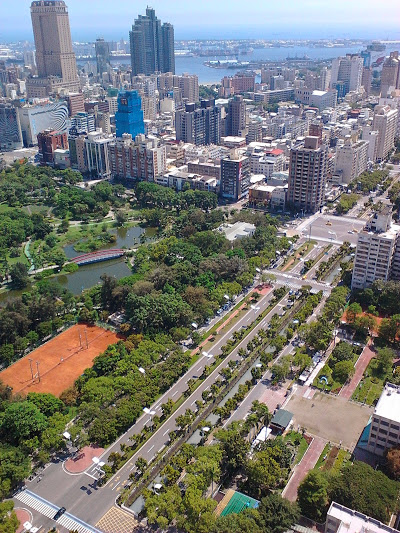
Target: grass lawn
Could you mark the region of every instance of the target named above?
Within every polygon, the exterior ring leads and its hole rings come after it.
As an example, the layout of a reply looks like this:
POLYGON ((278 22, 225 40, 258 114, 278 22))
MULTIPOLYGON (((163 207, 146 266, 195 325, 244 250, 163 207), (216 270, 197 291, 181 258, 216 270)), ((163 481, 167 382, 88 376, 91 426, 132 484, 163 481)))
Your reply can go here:
POLYGON ((286 435, 284 439, 285 444, 290 442, 293 446, 297 446, 297 450, 296 455, 293 466, 299 463, 303 457, 308 448, 308 444, 302 434, 295 431, 292 431, 286 435))
POLYGON ((352 395, 353 400, 372 405, 378 400, 383 389, 385 380, 388 376, 382 376, 378 371, 378 361, 374 357, 370 362, 359 385, 352 395))
POLYGON ((326 460, 327 460, 329 453, 331 449, 331 445, 328 443, 327 443, 324 448, 320 455, 320 456, 314 468, 314 469, 318 470, 321 469, 324 465, 326 460))
POLYGON ((8 212, 14 209, 14 208, 9 207, 7 204, 3 203, 1 203, 0 206, 0 214, 3 214, 8 212))
POLYGON ((332 371, 327 362, 315 378, 313 382, 313 386, 323 391, 325 390, 334 392, 342 388, 342 384, 335 381, 332 377, 332 371), (328 380, 328 382, 326 385, 325 380, 321 381, 321 379, 324 375, 328 380))
POLYGON ((338 473, 342 468, 347 461, 351 458, 351 453, 343 449, 339 449, 336 459, 331 469, 332 474, 333 473, 338 473))

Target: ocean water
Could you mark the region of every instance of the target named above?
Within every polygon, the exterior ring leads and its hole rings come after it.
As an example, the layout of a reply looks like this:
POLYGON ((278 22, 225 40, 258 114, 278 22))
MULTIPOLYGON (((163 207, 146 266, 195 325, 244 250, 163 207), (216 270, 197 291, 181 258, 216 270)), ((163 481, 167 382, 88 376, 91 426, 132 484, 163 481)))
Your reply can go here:
MULTIPOLYGON (((364 48, 361 46, 341 47, 327 48, 318 48, 303 46, 295 46, 293 47, 284 47, 255 49, 252 53, 240 56, 239 59, 244 61, 261 60, 284 61, 288 56, 293 57, 302 57, 306 55, 311 59, 332 59, 336 57, 343 56, 348 53, 358 53, 364 48)), ((220 83, 221 79, 226 75, 233 75, 237 71, 234 69, 216 69, 205 66, 204 62, 212 60, 235 59, 231 56, 229 57, 217 56, 199 57, 175 56, 176 68, 176 74, 181 74, 186 73, 198 75, 200 84, 205 84, 220 83)), ((385 55, 388 56, 390 51, 400 49, 398 44, 393 46, 388 46, 384 52, 377 53, 376 57, 385 55)), ((118 61, 119 64, 130 64, 130 59, 126 58, 118 61)), ((77 64, 84 65, 84 61, 80 60, 77 64)), ((112 61, 113 65, 117 65, 117 61, 112 61)))

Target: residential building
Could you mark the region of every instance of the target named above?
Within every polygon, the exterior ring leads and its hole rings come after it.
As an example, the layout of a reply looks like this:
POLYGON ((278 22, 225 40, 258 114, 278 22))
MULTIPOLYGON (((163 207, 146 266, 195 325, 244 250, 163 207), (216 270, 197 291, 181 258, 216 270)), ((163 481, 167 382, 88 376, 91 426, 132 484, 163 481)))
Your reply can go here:
POLYGON ((84 97, 83 93, 70 93, 63 98, 66 100, 68 106, 69 116, 71 117, 77 114, 78 113, 83 112, 85 111, 84 102, 84 97))
POLYGON ((273 192, 272 190, 270 204, 272 209, 277 210, 282 210, 282 212, 285 208, 288 185, 286 184, 287 185, 283 185, 275 186, 273 192))
POLYGON ((182 75, 173 77, 174 87, 181 89, 182 94, 182 98, 187 100, 187 102, 195 102, 195 103, 199 101, 199 89, 198 76, 194 74, 189 74, 185 73, 182 75))
POLYGON ((367 447, 368 450, 376 455, 383 456, 386 450, 400 445, 400 386, 389 383, 387 382, 374 410, 370 426, 370 430, 367 447))
POLYGON ((221 136, 220 129, 220 122, 221 112, 220 108, 215 106, 214 100, 203 100, 197 110, 194 103, 186 104, 185 110, 178 110, 175 114, 176 140, 198 145, 219 144, 221 136))
POLYGON ((309 212, 314 212, 322 207, 324 200, 326 179, 327 147, 320 143, 319 138, 309 136, 305 138, 304 145, 291 150, 290 155, 288 190, 288 196, 287 201, 294 207, 309 212))
POLYGON ((220 162, 215 162, 211 160, 203 161, 198 160, 194 160, 187 163, 188 168, 188 172, 191 173, 200 175, 208 177, 215 177, 219 182, 221 173, 221 167, 220 162))
POLYGON ((70 130, 68 138, 70 166, 74 169, 84 174, 88 172, 88 166, 86 152, 85 142, 86 134, 78 134, 70 130))
POLYGON ((227 136, 240 136, 246 127, 246 106, 242 95, 235 95, 229 102, 228 106, 227 125, 227 136))
POLYGON ((105 41, 103 38, 97 38, 95 44, 96 63, 97 69, 97 75, 101 78, 104 73, 108 72, 111 66, 110 61, 110 43, 105 41))
POLYGON ((239 154, 237 150, 232 150, 229 156, 221 159, 221 174, 220 193, 222 197, 230 200, 237 201, 247 195, 250 184, 250 158, 239 154))
POLYGON ((227 97, 231 96, 235 94, 248 92, 250 91, 254 91, 255 85, 255 74, 238 73, 233 76, 226 76, 221 80, 220 97, 227 97))
POLYGON ((158 146, 156 139, 146 139, 143 134, 139 135, 133 140, 131 134, 123 134, 121 138, 114 139, 109 146, 109 154, 112 177, 128 179, 142 180, 154 182, 158 176, 162 176, 167 171, 166 160, 166 146, 158 146))
POLYGON ((332 502, 327 513, 325 528, 325 533, 397 533, 399 531, 377 520, 357 511, 348 508, 335 502, 332 502))
POLYGON ((96 130, 95 117, 94 113, 79 112, 72 117, 71 122, 71 127, 75 129, 76 133, 80 134, 81 133, 88 133, 92 132, 96 130))
POLYGON ((45 100, 35 104, 27 104, 18 108, 18 112, 20 120, 24 146, 32 146, 37 144, 37 134, 42 131, 49 129, 61 132, 66 132, 68 127, 68 108, 65 101, 53 102, 45 100))
POLYGON ((395 51, 390 53, 390 55, 384 62, 382 66, 381 79, 381 97, 387 97, 390 92, 395 89, 400 87, 400 67, 399 52, 395 51))
POLYGON ((10 103, 0 102, 0 151, 10 151, 22 148, 23 144, 22 139, 22 134, 19 115, 16 108, 10 103))
POLYGON ((329 107, 336 107, 337 99, 337 92, 335 89, 327 90, 312 90, 306 87, 296 88, 294 98, 296 103, 299 103, 313 107, 317 107, 321 111, 329 107))
POLYGON ((391 223, 392 211, 390 206, 385 206, 382 210, 375 213, 367 224, 364 230, 359 233, 354 263, 352 279, 352 289, 363 289, 369 286, 376 280, 381 280, 386 281, 393 278, 398 280, 400 276, 400 243, 399 238, 400 226, 391 223))
POLYGON ((174 29, 172 25, 167 23, 161 25, 161 21, 156 17, 154 9, 147 7, 146 11, 146 15, 140 15, 135 20, 130 33, 130 43, 131 57, 132 75, 144 74, 149 75, 158 72, 175 72, 174 43, 174 29))
POLYGON ((63 0, 36 0, 31 3, 31 14, 36 53, 36 61, 38 78, 28 78, 27 83, 27 94, 29 98, 46 96, 61 87, 75 91, 79 91, 79 82, 74 51, 73 51, 67 6, 63 0))
POLYGON ((121 138, 124 133, 130 134, 134 138, 139 134, 143 134, 145 130, 144 125, 143 112, 141 108, 141 98, 137 91, 121 91, 118 96, 118 110, 115 115, 116 123, 116 136, 121 138))
POLYGON ((262 122, 259 120, 251 120, 249 124, 248 125, 248 131, 246 136, 246 140, 247 144, 251 143, 252 142, 261 142, 262 140, 262 122))
POLYGON ((363 58, 356 54, 348 54, 344 57, 335 58, 332 63, 331 82, 331 87, 338 90, 338 96, 343 97, 350 91, 359 91, 361 85, 363 65, 363 58), (337 86, 341 84, 341 88, 337 86))
POLYGON ((57 132, 49 129, 39 133, 37 136, 40 164, 44 166, 48 165, 53 167, 54 163, 54 151, 59 148, 62 149, 68 149, 68 141, 66 132, 57 132))
POLYGON ((53 153, 54 167, 64 170, 70 167, 70 158, 69 149, 65 149, 57 148, 59 149, 55 149, 53 153))
POLYGON ((361 84, 364 88, 366 97, 369 97, 371 92, 372 82, 372 69, 369 67, 363 67, 362 78, 361 84))
POLYGON ((109 145, 114 139, 100 131, 95 131, 88 134, 84 140, 88 172, 93 176, 103 179, 110 179, 111 175, 111 169, 109 151, 109 145))
POLYGON ((385 159, 394 146, 394 142, 397 126, 398 109, 394 109, 387 105, 384 106, 376 106, 374 111, 373 130, 378 131, 378 139, 376 149, 376 160, 379 162, 385 159))
POLYGON ((176 168, 155 179, 156 183, 160 185, 169 187, 179 191, 183 190, 188 184, 191 189, 212 192, 218 195, 219 189, 219 180, 213 177, 204 176, 194 173, 183 171, 178 168, 176 168))
POLYGON ((346 138, 343 144, 337 146, 336 153, 335 170, 337 174, 339 174, 341 183, 349 184, 367 169, 368 161, 368 149, 369 145, 368 141, 362 140, 353 143, 350 135, 346 137, 346 138))
POLYGON ((250 158, 251 166, 251 170, 252 174, 263 174, 268 179, 273 173, 281 171, 285 169, 286 157, 285 159, 284 151, 280 149, 265 149, 261 151, 250 149, 251 154, 250 158))

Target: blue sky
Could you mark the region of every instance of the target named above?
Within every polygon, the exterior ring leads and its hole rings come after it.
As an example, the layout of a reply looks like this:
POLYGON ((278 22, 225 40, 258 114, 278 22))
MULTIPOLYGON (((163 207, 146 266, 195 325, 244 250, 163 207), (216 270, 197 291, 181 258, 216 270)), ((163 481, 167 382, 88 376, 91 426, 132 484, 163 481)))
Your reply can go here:
MULTIPOLYGON (((151 3, 160 19, 174 24, 176 38, 247 38, 254 37, 275 39, 303 37, 308 38, 356 37, 400 39, 400 0, 253 0, 247 3, 241 0, 155 0, 151 3)), ((74 40, 92 40, 99 36, 117 39, 128 36, 129 28, 137 14, 145 12, 146 2, 135 0, 66 0, 69 8, 72 36, 74 40)), ((30 0, 0 0, 0 42, 13 39, 32 39, 29 8, 30 0)))

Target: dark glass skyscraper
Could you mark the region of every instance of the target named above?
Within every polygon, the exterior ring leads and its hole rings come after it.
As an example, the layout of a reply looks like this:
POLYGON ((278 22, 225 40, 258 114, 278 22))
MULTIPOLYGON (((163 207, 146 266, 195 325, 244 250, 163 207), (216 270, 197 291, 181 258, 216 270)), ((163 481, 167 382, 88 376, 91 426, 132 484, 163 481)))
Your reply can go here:
POLYGON ((143 112, 141 108, 141 98, 136 90, 127 91, 121 91, 118 96, 118 110, 115 116, 116 122, 116 136, 121 138, 124 133, 131 134, 134 139, 139 134, 144 134, 144 125, 143 112))
POLYGON ((110 44, 100 37, 95 43, 96 60, 97 66, 97 73, 100 77, 104 72, 107 72, 110 65, 110 44))
POLYGON ((132 73, 134 75, 142 74, 149 75, 155 72, 170 72, 175 73, 174 42, 174 29, 172 25, 168 23, 161 25, 161 21, 156 17, 154 9, 147 7, 145 16, 141 15, 135 20, 130 33, 130 42, 132 73))

